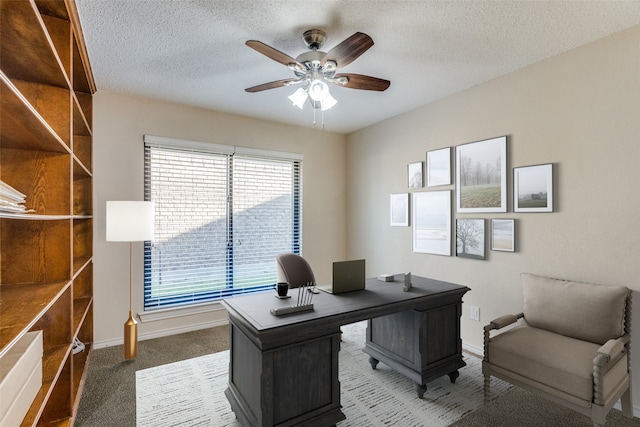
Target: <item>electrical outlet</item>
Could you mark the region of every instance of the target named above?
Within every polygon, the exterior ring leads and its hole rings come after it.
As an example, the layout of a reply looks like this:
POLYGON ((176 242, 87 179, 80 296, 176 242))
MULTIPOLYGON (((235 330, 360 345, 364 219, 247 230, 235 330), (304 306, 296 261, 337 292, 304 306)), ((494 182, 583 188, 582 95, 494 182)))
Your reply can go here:
POLYGON ((480 321, 480 308, 476 306, 471 306, 470 309, 470 318, 471 320, 480 321))

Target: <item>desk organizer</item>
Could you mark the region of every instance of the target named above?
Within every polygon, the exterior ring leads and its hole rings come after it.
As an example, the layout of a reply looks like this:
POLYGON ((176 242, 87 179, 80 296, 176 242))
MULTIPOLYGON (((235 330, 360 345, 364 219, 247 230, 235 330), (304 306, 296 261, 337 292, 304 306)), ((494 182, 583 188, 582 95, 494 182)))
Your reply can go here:
POLYGON ((280 316, 289 314, 294 313, 313 310, 313 304, 305 304, 307 305, 294 306, 275 308, 271 309, 270 313, 276 316, 280 316))
POLYGON ((313 310, 312 300, 316 289, 316 283, 310 282, 305 285, 298 287, 298 292, 296 304, 292 306, 274 308, 270 310, 272 315, 279 316, 300 312, 309 311, 313 310))

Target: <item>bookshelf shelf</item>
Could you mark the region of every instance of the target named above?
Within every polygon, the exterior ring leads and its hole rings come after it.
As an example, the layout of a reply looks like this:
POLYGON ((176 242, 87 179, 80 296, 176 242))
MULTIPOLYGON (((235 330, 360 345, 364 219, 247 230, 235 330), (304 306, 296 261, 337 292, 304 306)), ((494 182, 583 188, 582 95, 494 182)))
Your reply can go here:
POLYGON ((93 256, 92 95, 95 89, 74 2, 66 0, 0 0, 0 138, 0 180, 3 184, 3 210, 0 217, 0 357, 8 353, 27 332, 38 330, 43 332, 43 383, 21 425, 26 426, 47 425, 68 426, 73 424, 93 345, 93 256), (85 343, 84 351, 73 355, 73 343, 76 338, 85 343))

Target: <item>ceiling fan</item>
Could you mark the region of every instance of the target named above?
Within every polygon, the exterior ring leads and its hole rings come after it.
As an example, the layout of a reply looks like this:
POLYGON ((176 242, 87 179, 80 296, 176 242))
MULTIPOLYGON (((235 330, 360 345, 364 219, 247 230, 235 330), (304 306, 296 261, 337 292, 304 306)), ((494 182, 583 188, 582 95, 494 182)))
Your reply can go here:
POLYGON ((306 45, 310 50, 299 55, 295 59, 284 53, 257 40, 247 40, 246 45, 266 56, 286 66, 294 72, 295 77, 262 84, 245 89, 245 91, 253 93, 285 86, 298 85, 304 85, 295 93, 289 97, 295 105, 302 109, 307 97, 314 108, 325 110, 332 107, 337 101, 331 97, 327 83, 354 89, 378 91, 385 91, 390 85, 390 81, 361 74, 345 73, 337 74, 337 70, 348 65, 370 48, 374 43, 371 37, 361 32, 357 32, 327 52, 319 51, 326 39, 326 33, 317 29, 312 29, 304 32, 303 39, 306 45))

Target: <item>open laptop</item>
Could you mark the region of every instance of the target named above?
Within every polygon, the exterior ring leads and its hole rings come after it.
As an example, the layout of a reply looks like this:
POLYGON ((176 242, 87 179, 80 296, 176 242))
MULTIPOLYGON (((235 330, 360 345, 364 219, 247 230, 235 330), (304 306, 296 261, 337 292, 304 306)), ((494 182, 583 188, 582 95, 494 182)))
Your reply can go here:
POLYGON ((335 262, 333 264, 333 275, 332 284, 328 285, 319 285, 317 289, 334 294, 339 294, 364 289, 365 287, 365 259, 358 260, 335 262))

